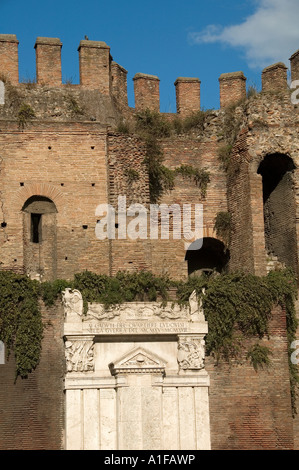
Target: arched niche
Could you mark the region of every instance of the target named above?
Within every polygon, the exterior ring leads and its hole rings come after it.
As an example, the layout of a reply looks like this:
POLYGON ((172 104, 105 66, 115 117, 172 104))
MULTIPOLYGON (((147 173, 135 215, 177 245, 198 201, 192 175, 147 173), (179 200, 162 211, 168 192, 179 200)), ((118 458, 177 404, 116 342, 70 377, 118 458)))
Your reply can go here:
POLYGON ((188 276, 199 276, 202 274, 210 274, 214 272, 222 273, 226 271, 230 256, 223 242, 217 239, 208 237, 203 239, 202 246, 197 241, 192 244, 187 251, 185 259, 188 264, 188 276))
POLYGON ((297 265, 298 261, 297 252, 296 213, 295 197, 294 192, 293 174, 296 167, 292 159, 287 155, 280 153, 274 153, 266 156, 258 167, 258 174, 262 175, 263 193, 264 225, 265 241, 266 250, 269 257, 274 259, 297 272, 297 265))
POLYGON ((57 235, 56 218, 57 210, 54 202, 49 198, 42 196, 31 196, 25 203, 22 208, 23 214, 23 233, 24 255, 24 265, 27 273, 32 278, 40 280, 50 280, 56 278, 57 262, 57 251, 56 247, 57 241, 57 235))

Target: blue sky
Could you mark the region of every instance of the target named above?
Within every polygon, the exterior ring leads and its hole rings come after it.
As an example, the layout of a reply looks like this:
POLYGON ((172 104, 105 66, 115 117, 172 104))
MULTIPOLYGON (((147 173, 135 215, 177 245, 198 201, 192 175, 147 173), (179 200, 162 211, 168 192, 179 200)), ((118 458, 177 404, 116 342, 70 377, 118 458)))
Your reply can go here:
POLYGON ((202 108, 219 108, 219 77, 222 73, 242 70, 247 78, 247 85, 261 86, 261 71, 266 66, 282 60, 289 68, 288 57, 299 48, 299 0, 183 0, 152 0, 148 2, 144 0, 114 0, 110 2, 99 0, 53 0, 49 1, 35 0, 0 0, 0 34, 16 34, 19 41, 19 60, 20 80, 35 77, 35 54, 34 45, 37 36, 58 37, 62 42, 62 70, 63 80, 72 80, 74 84, 79 82, 78 44, 86 35, 92 40, 104 41, 110 46, 113 59, 128 70, 128 93, 130 106, 134 106, 133 76, 138 72, 156 75, 160 78, 160 99, 162 112, 176 112, 174 80, 180 76, 201 78, 202 86, 202 108))

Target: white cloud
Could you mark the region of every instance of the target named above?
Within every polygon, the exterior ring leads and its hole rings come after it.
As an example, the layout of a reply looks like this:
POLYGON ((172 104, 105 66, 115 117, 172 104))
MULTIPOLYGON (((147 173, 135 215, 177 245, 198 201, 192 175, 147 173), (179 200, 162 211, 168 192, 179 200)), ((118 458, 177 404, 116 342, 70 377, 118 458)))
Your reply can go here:
POLYGON ((239 24, 226 27, 214 25, 209 25, 203 30, 199 32, 190 33, 189 38, 192 44, 214 43, 218 42, 231 47, 237 47, 242 48, 245 52, 245 56, 249 66, 253 68, 258 67, 264 67, 278 61, 282 61, 288 66, 288 59, 299 47, 299 0, 257 0, 257 10, 243 22, 239 24))

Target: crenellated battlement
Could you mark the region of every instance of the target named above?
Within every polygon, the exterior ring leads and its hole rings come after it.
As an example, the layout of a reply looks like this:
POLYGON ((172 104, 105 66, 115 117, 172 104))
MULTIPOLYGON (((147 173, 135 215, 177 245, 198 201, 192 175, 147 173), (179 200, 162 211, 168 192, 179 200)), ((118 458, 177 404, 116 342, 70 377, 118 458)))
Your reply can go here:
MULTIPOLYGON (((105 96, 113 96, 121 108, 128 108, 127 83, 127 71, 113 60, 110 53, 110 48, 104 41, 81 40, 78 48, 79 60, 80 83, 76 86, 88 90, 98 91, 105 96)), ((36 84, 52 87, 63 87, 61 69, 61 53, 62 43, 59 38, 37 37, 34 47, 36 52, 36 84)), ((148 108, 155 111, 160 111, 160 104, 159 77, 138 72, 133 78, 134 83, 135 109, 139 111, 148 108)), ((177 114, 184 116, 200 109, 201 97, 200 93, 201 83, 200 79, 195 77, 179 77, 174 81, 176 100, 177 114)), ((0 34, 0 74, 7 77, 13 85, 19 85, 18 52, 18 41, 16 35, 10 34, 0 34)), ((240 70, 239 72, 225 73, 219 77, 220 95, 220 107, 224 108, 246 98, 246 78, 240 70)), ((262 91, 287 90, 287 66, 280 62, 265 68, 262 72, 262 91)), ((290 58, 291 77, 293 81, 299 79, 299 49, 290 58)))

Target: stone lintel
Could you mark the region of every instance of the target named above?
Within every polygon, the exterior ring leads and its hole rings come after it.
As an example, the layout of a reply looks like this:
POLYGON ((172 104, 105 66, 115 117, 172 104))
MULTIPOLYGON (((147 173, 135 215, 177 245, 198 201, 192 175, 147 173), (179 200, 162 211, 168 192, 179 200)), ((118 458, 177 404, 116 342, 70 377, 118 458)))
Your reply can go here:
POLYGON ((122 72, 127 74, 128 72, 125 68, 117 63, 118 62, 112 61, 111 65, 115 67, 118 67, 122 72))
POLYGON ((200 79, 195 77, 178 77, 174 83, 175 87, 178 83, 184 82, 182 83, 201 83, 200 79))
POLYGON ((287 69, 286 65, 282 62, 278 62, 278 63, 273 64, 263 69, 262 73, 265 73, 272 70, 280 68, 285 69, 287 69))
POLYGON ((0 42, 11 42, 19 44, 19 40, 18 42, 16 35, 10 34, 0 34, 0 42))
POLYGON ((295 57, 299 55, 299 49, 293 54, 292 55, 289 60, 292 61, 295 57))
POLYGON ((157 387, 169 388, 176 387, 210 387, 210 378, 208 373, 204 370, 199 372, 195 375, 187 374, 183 376, 173 375, 172 377, 171 375, 163 377, 155 376, 152 377, 152 386, 157 387))
POLYGON ((43 45, 58 46, 62 47, 62 43, 59 38, 38 37, 37 37, 34 48, 35 48, 39 45, 43 45))
POLYGON ((105 42, 101 41, 82 40, 81 40, 79 45, 78 50, 79 51, 81 47, 91 48, 108 49, 110 50, 110 48, 105 42))
POLYGON ((133 76, 133 80, 143 79, 150 80, 154 80, 159 81, 161 80, 157 77, 159 76, 152 75, 141 73, 136 73, 134 77, 133 76))
POLYGON ((246 80, 246 77, 245 77, 243 72, 241 71, 237 71, 239 72, 224 73, 220 75, 219 80, 220 81, 228 80, 232 80, 237 79, 246 80))

